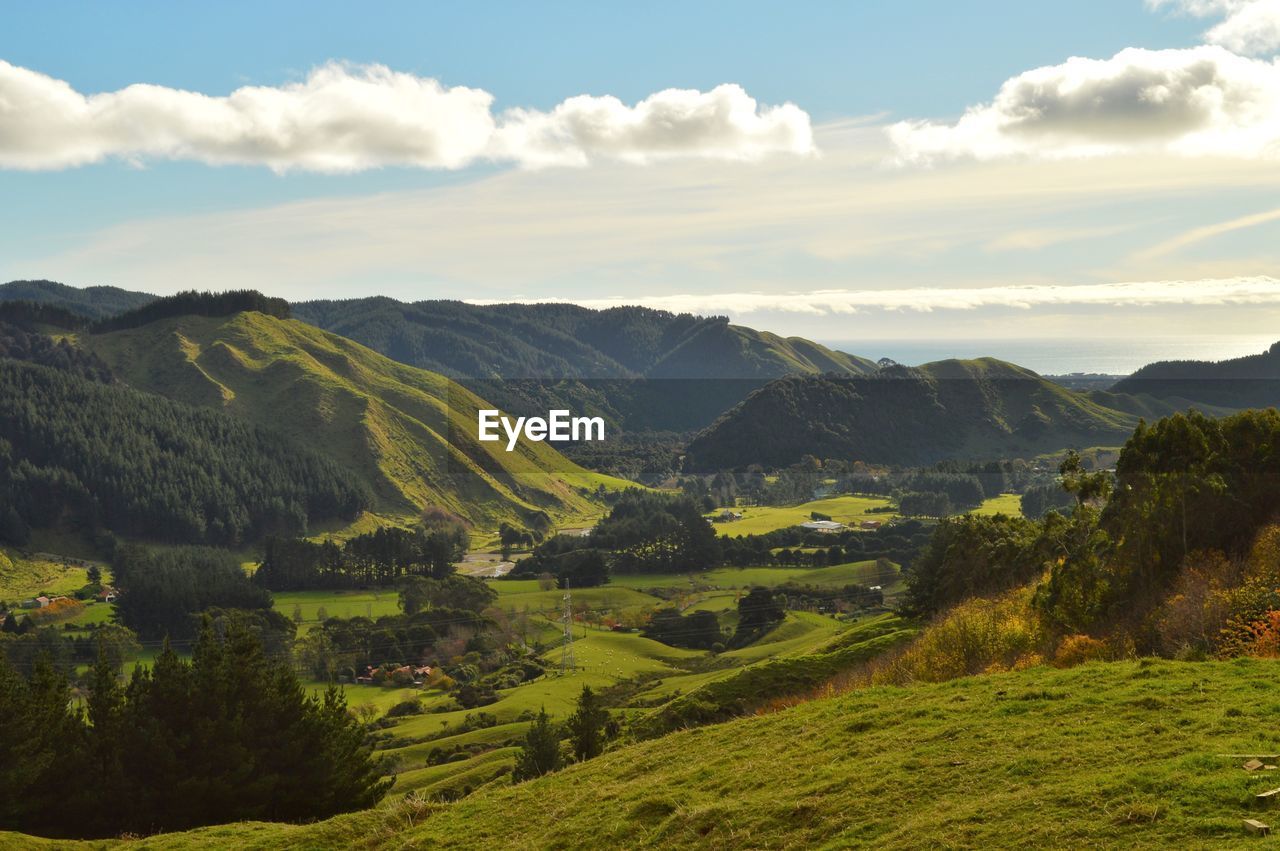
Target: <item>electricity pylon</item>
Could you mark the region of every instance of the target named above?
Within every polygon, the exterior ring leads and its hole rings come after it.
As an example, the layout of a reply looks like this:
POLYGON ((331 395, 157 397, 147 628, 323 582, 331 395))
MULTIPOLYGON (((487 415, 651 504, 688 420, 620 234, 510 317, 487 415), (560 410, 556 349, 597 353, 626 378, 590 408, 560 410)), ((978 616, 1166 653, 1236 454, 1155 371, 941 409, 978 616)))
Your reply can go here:
POLYGON ((564 630, 561 665, 562 674, 567 670, 576 670, 573 647, 572 622, 572 612, 571 591, 566 580, 564 599, 564 612, 563 616, 564 630))

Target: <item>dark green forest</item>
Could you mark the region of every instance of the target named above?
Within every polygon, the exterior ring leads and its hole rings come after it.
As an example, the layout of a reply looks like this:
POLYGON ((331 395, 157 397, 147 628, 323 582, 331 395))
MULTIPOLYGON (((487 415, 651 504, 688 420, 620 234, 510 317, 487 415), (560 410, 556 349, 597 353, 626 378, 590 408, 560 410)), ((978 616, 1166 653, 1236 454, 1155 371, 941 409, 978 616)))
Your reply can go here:
POLYGON ((251 633, 233 628, 221 636, 207 620, 188 662, 166 647, 152 667, 138 666, 126 685, 118 681, 118 669, 101 654, 91 673, 87 701, 73 700, 69 682, 42 657, 24 677, 0 655, 0 737, 0 826, 46 836, 105 837, 128 833, 144 834, 247 819, 305 821, 372 806, 385 794, 391 781, 381 780, 362 726, 348 712, 342 692, 332 687, 322 695, 308 696, 289 666, 270 662, 251 633))
POLYGON ((133 309, 100 319, 91 325, 93 333, 102 333, 139 327, 162 319, 180 316, 222 317, 245 311, 256 311, 283 319, 291 318, 290 304, 282 298, 268 297, 254 290, 231 290, 217 293, 208 292, 186 291, 175 295, 154 300, 133 309))
POLYGON ((236 546, 270 535, 299 534, 319 519, 352 518, 370 502, 367 492, 335 463, 291 444, 285 438, 216 411, 199 409, 116 385, 107 385, 44 366, 0 360, 0 490, 4 507, 0 513, 0 538, 21 545, 29 528, 62 524, 91 533, 101 530, 160 541, 236 546))

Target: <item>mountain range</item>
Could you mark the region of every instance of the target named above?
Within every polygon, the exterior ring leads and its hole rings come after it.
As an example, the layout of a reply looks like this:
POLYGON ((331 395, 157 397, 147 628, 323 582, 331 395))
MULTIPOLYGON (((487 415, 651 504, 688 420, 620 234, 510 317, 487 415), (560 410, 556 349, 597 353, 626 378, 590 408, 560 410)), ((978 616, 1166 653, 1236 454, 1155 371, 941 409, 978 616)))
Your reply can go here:
MULTIPOLYGON (((800 338, 788 338, 730 323, 725 317, 701 317, 637 307, 592 310, 565 304, 476 305, 442 300, 409 303, 374 297, 285 304, 281 316, 175 317, 118 332, 87 334, 83 346, 135 386, 197 405, 212 405, 324 445, 353 462, 385 511, 454 498, 463 514, 491 520, 510 510, 581 510, 573 490, 593 487, 588 474, 556 453, 527 459, 535 481, 553 471, 570 470, 571 487, 531 485, 528 472, 514 475, 509 462, 449 432, 441 418, 454 407, 471 412, 483 401, 515 414, 539 414, 556 407, 605 417, 613 434, 690 433, 685 469, 790 464, 807 454, 913 466, 950 458, 1007 457, 1121 442, 1141 417, 1156 418, 1194 406, 1213 414, 1280 402, 1280 344, 1264 354, 1219 363, 1183 362, 1152 364, 1106 390, 1074 389, 998 359, 946 360, 914 367, 877 363, 800 338)), ((34 300, 101 319, 149 304, 155 297, 108 287, 80 290, 45 280, 0 284, 0 300, 34 300)))

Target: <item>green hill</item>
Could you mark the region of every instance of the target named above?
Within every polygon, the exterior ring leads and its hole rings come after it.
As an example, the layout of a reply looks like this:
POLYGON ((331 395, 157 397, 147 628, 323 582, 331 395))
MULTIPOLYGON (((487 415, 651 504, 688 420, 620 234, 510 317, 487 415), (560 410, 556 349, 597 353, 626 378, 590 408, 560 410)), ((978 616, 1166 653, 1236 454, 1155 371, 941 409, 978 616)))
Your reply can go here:
POLYGON ((343 464, 373 492, 375 512, 394 519, 410 517, 427 504, 440 505, 481 525, 494 526, 501 520, 519 521, 540 510, 560 519, 594 514, 598 508, 586 495, 600 486, 619 487, 625 483, 590 473, 566 460, 547 443, 523 443, 511 454, 498 444, 476 441, 476 410, 487 405, 470 392, 442 376, 396 363, 354 342, 299 322, 252 311, 224 317, 177 316, 115 332, 82 335, 80 344, 101 357, 118 377, 133 386, 194 405, 213 407, 277 431, 343 464))
POLYGON ((949 458, 1009 457, 1071 447, 1120 443, 1136 425, 1136 415, 1101 405, 1086 394, 1072 391, 1019 366, 989 358, 974 360, 944 360, 914 368, 891 366, 871 376, 792 376, 773 381, 747 398, 690 443, 688 460, 693 469, 708 470, 758 463, 780 467, 797 461, 804 455, 853 458, 873 463, 921 465, 949 458))
POLYGON ((1275 754, 1280 742, 1272 724, 1275 663, 1264 659, 1202 664, 1145 660, 1121 663, 1094 663, 1068 670, 1038 668, 927 685, 862 689, 768 714, 673 734, 612 751, 594 760, 516 787, 502 779, 455 804, 397 803, 311 825, 237 824, 129 841, 129 848, 580 848, 1049 847, 1234 848, 1246 841, 1241 819, 1252 816, 1274 824, 1274 810, 1260 812, 1252 797, 1278 785, 1274 772, 1246 772, 1236 754, 1275 754))

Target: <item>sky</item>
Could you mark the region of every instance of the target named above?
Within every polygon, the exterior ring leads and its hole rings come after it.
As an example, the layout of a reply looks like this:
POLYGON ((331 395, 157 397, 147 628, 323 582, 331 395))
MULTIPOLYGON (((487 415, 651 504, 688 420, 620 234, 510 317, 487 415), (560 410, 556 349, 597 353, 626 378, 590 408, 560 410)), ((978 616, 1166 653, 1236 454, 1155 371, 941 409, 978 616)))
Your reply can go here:
POLYGON ((1280 316, 1280 0, 1079 0, 1071 4, 902 0, 892 3, 376 3, 57 3, 10 5, 0 32, 0 280, 46 278, 80 286, 106 284, 151 292, 252 287, 294 300, 387 295, 406 300, 571 301, 594 307, 635 304, 730 317, 747 325, 825 340, 1266 337, 1280 316))

